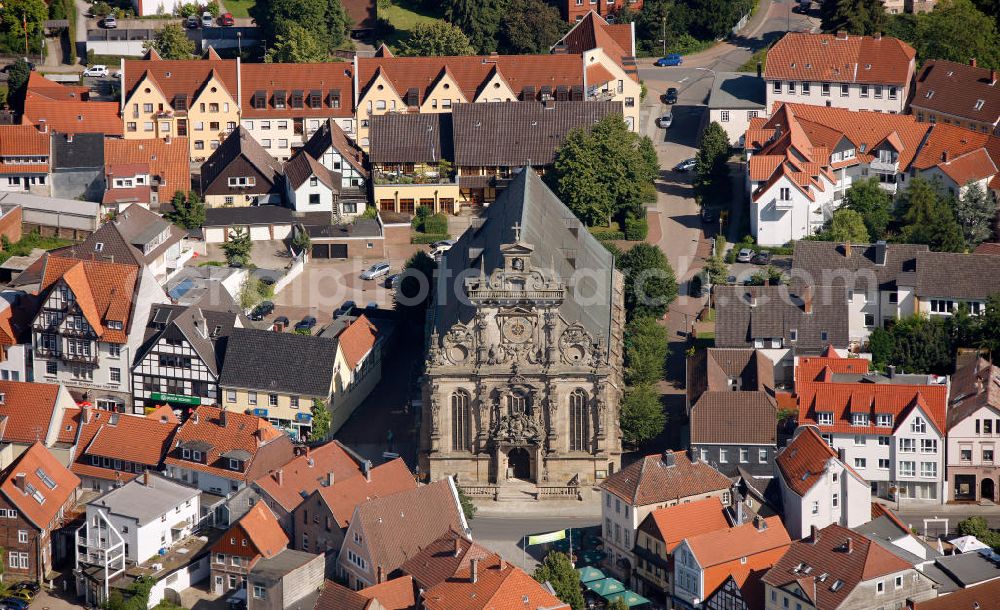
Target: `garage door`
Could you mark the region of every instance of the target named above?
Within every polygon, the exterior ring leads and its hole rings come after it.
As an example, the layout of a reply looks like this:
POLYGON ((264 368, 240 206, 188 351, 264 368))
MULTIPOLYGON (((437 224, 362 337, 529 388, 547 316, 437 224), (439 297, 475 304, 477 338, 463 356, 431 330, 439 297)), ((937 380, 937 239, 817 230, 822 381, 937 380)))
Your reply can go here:
POLYGON ((325 259, 330 257, 329 246, 328 244, 314 244, 312 247, 312 257, 317 259, 321 258, 325 259))
POLYGON ((348 258, 348 246, 345 244, 330 244, 330 257, 333 258, 345 259, 348 258))

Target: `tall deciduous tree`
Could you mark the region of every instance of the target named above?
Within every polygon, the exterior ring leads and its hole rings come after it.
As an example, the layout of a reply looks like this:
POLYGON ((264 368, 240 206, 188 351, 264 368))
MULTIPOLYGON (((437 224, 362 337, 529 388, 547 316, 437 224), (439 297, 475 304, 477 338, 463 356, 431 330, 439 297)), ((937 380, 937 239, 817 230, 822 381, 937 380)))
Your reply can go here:
POLYGON ((643 384, 627 389, 620 409, 620 426, 624 442, 630 445, 635 446, 654 438, 662 432, 666 423, 666 418, 659 394, 651 384, 643 384))
POLYGON ((317 441, 325 440, 329 434, 332 421, 331 415, 326 402, 321 399, 314 399, 310 412, 312 417, 311 422, 311 428, 308 440, 317 441))
POLYGON ((466 34, 476 50, 481 53, 489 53, 497 50, 497 44, 501 21, 509 8, 510 0, 445 0, 443 6, 446 19, 466 34))
POLYGON ((658 323, 656 319, 644 316, 632 320, 626 327, 625 338, 626 382, 631 385, 646 384, 652 384, 662 379, 664 375, 664 368, 668 351, 668 339, 666 327, 658 323))
POLYGON ((703 202, 709 199, 717 199, 729 191, 730 187, 728 166, 729 148, 728 137, 723 127, 719 123, 712 121, 704 132, 700 149, 697 154, 695 170, 696 176, 696 188, 703 202))
POLYGON ((872 177, 866 180, 856 181, 849 187, 845 193, 841 209, 852 210, 860 214, 870 239, 875 240, 885 239, 888 227, 892 219, 892 199, 890 194, 880 186, 877 178, 872 177))
POLYGON ((402 42, 398 54, 406 56, 434 56, 467 55, 475 52, 468 38, 459 27, 444 22, 437 21, 418 24, 411 30, 407 39, 402 42))
POLYGON ((274 45, 269 47, 265 55, 265 63, 316 63, 328 61, 330 57, 327 48, 315 35, 312 31, 297 23, 290 22, 283 25, 283 31, 277 35, 274 45))
POLYGON ((828 232, 828 236, 830 240, 838 242, 858 244, 869 242, 869 235, 865 225, 863 217, 857 211, 849 209, 839 209, 834 212, 831 220, 828 232))
POLYGON ((921 315, 899 319, 890 329, 874 329, 869 338, 869 344, 873 357, 873 361, 877 366, 894 365, 909 373, 951 374, 954 361, 954 347, 950 339, 945 322, 939 317, 931 318, 921 315))
POLYGON ((674 272, 664 253, 658 246, 640 242, 620 258, 619 267, 625 275, 625 304, 630 319, 646 316, 657 318, 662 317, 672 301, 677 297, 678 289, 674 272))
POLYGON ((997 24, 995 19, 979 11, 970 0, 940 0, 933 11, 916 16, 916 25, 913 40, 909 41, 916 47, 920 60, 933 59, 946 59, 963 63, 974 57, 981 66, 1000 68, 1000 39, 997 32, 997 24))
POLYGON ((824 23, 824 28, 830 31, 845 31, 851 34, 864 35, 871 35, 885 31, 888 20, 882 0, 825 0, 821 3, 821 13, 824 23))
POLYGON ((535 54, 548 53, 551 46, 557 42, 570 27, 562 18, 557 8, 542 0, 525 0, 511 4, 502 21, 498 45, 500 52, 508 54, 535 54))
POLYGON ((46 3, 42 0, 4 0, 0 9, 0 43, 7 47, 7 51, 19 55, 24 54, 26 40, 28 45, 29 53, 36 53, 39 46, 40 34, 44 21, 48 18, 49 10, 46 3), (25 23, 28 31, 26 36, 25 23))
POLYGON ((340 0, 260 0, 249 10, 269 47, 286 29, 292 23, 298 24, 311 32, 315 38, 329 50, 335 49, 343 44, 348 35, 349 21, 340 0))
POLYGON ((195 50, 195 45, 181 25, 176 23, 169 23, 157 31, 152 40, 144 42, 142 47, 146 50, 153 49, 164 59, 173 60, 190 59, 195 50))
POLYGON ((997 206, 991 196, 977 183, 972 183, 967 186, 963 195, 954 202, 955 213, 966 240, 971 247, 989 239, 993 233, 993 222, 996 216, 997 206))
POLYGON ((901 232, 901 241, 909 243, 927 244, 932 250, 959 252, 965 249, 964 236, 948 201, 941 196, 937 186, 919 177, 914 177, 900 198, 900 209, 902 216, 903 228, 901 232))
POLYGON ((554 551, 546 556, 536 569, 533 576, 535 580, 541 583, 550 583, 557 597, 563 602, 570 605, 573 610, 584 610, 586 606, 581 590, 579 576, 566 554, 554 551))

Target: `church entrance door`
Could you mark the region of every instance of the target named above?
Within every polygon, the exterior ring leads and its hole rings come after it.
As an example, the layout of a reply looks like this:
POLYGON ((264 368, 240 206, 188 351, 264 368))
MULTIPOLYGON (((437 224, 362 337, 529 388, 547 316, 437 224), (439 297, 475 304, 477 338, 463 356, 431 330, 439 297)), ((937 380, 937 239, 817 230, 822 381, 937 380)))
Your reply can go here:
POLYGON ((530 466, 530 454, 524 447, 515 447, 509 451, 507 456, 508 460, 508 467, 514 478, 527 481, 531 479, 530 466))

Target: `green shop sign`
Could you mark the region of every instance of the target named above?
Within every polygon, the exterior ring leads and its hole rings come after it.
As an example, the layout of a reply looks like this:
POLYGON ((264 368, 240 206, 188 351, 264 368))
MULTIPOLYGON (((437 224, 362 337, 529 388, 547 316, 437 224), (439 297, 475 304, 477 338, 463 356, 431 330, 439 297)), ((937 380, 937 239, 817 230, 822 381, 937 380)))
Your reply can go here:
POLYGON ((189 405, 200 405, 202 400, 198 397, 194 397, 182 395, 165 393, 152 392, 150 395, 150 399, 156 401, 162 401, 172 403, 177 403, 189 405))

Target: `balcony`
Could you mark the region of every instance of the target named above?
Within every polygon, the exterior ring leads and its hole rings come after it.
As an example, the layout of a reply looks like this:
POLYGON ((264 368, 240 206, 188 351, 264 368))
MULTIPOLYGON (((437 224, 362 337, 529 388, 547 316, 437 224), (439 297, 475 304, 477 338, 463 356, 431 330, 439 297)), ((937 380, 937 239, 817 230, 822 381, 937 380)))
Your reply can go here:
POLYGON ((888 161, 876 158, 870 162, 870 169, 875 172, 886 174, 894 174, 898 173, 898 159, 895 161, 888 161))
POLYGON ((441 176, 439 172, 435 171, 428 171, 426 172, 376 172, 374 179, 375 185, 412 185, 455 184, 455 178, 449 175, 441 176))
POLYGON ((67 362, 93 364, 98 364, 98 358, 97 354, 88 354, 68 353, 64 352, 60 354, 61 359, 67 362))

